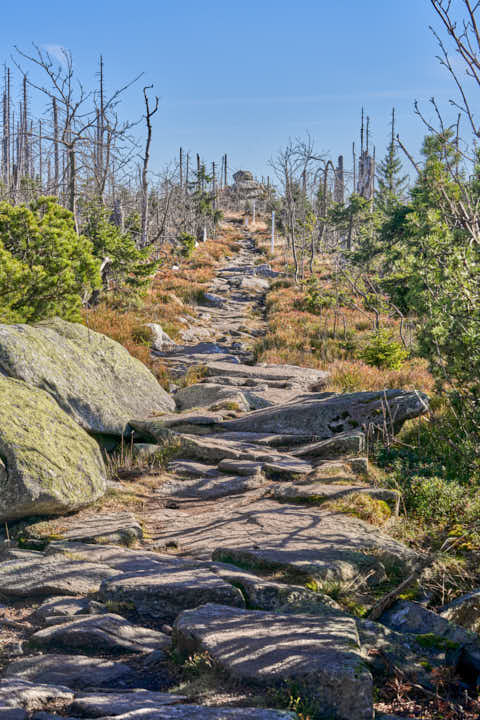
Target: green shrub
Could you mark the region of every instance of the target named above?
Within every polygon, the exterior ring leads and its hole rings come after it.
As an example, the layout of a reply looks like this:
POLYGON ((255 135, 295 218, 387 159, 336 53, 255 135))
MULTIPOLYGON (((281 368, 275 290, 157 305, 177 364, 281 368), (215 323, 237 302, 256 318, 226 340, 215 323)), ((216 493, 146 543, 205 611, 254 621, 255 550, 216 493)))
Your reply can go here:
POLYGON ((360 353, 360 357, 368 364, 381 369, 390 369, 397 370, 401 368, 404 362, 408 358, 408 353, 400 343, 394 340, 391 332, 387 330, 379 330, 372 335, 369 342, 360 353))
POLYGON ((179 238, 178 254, 185 258, 189 259, 193 254, 196 245, 196 241, 194 236, 187 233, 182 233, 179 238))
POLYGON ((83 207, 84 221, 82 229, 83 234, 92 242, 94 254, 102 261, 106 258, 110 259, 103 277, 104 289, 114 293, 127 295, 129 303, 136 296, 141 296, 146 290, 160 262, 150 260, 151 248, 137 248, 132 232, 124 232, 110 221, 110 212, 102 205, 93 202, 87 204, 83 207))
POLYGON ((0 320, 4 322, 33 322, 57 315, 68 320, 81 320, 82 297, 99 285, 99 261, 95 258, 93 245, 87 237, 77 234, 72 213, 62 207, 52 197, 42 197, 29 205, 13 206, 5 202, 0 202, 0 295, 2 299, 0 310, 0 320))
POLYGON ((304 283, 305 295, 298 303, 299 309, 314 314, 320 315, 324 309, 326 309, 334 307, 336 303, 336 298, 320 287, 317 278, 312 276, 304 283))
POLYGON ((427 522, 440 520, 453 521, 461 515, 465 509, 466 489, 456 482, 436 476, 430 478, 418 476, 411 477, 404 491, 404 496, 407 506, 415 512, 416 516, 427 522))

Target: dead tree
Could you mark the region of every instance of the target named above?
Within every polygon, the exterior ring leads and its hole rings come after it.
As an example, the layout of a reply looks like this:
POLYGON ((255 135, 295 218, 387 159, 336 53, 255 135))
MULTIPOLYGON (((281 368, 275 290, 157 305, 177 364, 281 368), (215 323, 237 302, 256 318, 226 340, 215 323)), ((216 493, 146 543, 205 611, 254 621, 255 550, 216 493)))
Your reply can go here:
POLYGON ((145 151, 143 159, 143 164, 141 177, 142 193, 141 224, 141 237, 140 244, 142 248, 148 244, 148 219, 149 207, 148 184, 148 168, 150 156, 150 150, 152 135, 152 126, 151 119, 158 110, 159 104, 159 99, 156 95, 154 107, 152 109, 147 91, 153 87, 152 85, 143 88, 146 110, 145 117, 147 132, 145 151))
MULTIPOLYGON (((19 60, 16 64, 22 73, 26 75, 19 63, 25 61, 41 70, 46 79, 45 84, 35 83, 27 76, 28 85, 38 90, 51 100, 52 105, 53 123, 51 132, 43 134, 43 141, 53 143, 55 169, 54 167, 55 188, 58 195, 61 186, 66 199, 66 204, 73 214, 76 222, 77 180, 83 167, 87 148, 95 147, 98 158, 98 127, 99 115, 94 93, 87 90, 74 74, 72 55, 69 51, 62 49, 62 62, 55 62, 48 52, 34 45, 35 54, 30 55, 16 48, 19 60), (60 168, 63 164, 63 171, 60 179, 60 168)), ((135 78, 106 98, 103 93, 103 60, 101 70, 100 129, 105 131, 105 119, 110 115, 113 119, 109 124, 108 133, 116 139, 123 137, 132 125, 127 123, 120 126, 115 120, 114 109, 120 97, 140 76, 135 78)))

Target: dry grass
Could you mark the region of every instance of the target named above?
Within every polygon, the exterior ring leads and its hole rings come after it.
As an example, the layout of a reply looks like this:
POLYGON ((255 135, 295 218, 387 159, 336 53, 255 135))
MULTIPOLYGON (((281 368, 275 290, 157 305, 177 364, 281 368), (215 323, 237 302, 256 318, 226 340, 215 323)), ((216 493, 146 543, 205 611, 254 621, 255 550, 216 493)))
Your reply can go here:
POLYGON ((141 302, 131 300, 130 304, 121 303, 119 298, 110 299, 83 313, 85 322, 92 330, 105 334, 121 344, 135 357, 146 365, 154 374, 164 387, 168 387, 169 381, 167 369, 161 361, 152 357, 150 352, 148 334, 145 330, 146 323, 158 323, 173 340, 177 339, 182 328, 181 318, 196 315, 196 303, 201 299, 215 273, 218 263, 227 256, 233 254, 238 246, 238 241, 242 236, 241 231, 229 224, 224 222, 219 231, 218 237, 198 246, 190 259, 179 257, 172 245, 162 248, 163 260, 150 288, 141 302))
MULTIPOLYGON (((376 390, 385 388, 416 389, 428 392, 433 389, 433 380, 427 369, 427 362, 417 357, 410 357, 399 370, 375 368, 362 361, 359 356, 371 336, 374 320, 374 315, 346 306, 322 309, 319 315, 304 309, 307 292, 304 287, 292 283, 289 278, 274 281, 266 303, 268 327, 265 335, 256 345, 257 362, 286 363, 330 371, 332 376, 327 390, 339 392, 346 392, 376 390)), ((328 263, 319 263, 317 277, 326 294, 331 288, 331 280, 328 263)), ((390 329, 394 336, 399 337, 399 322, 384 315, 381 319, 381 327, 390 329)))

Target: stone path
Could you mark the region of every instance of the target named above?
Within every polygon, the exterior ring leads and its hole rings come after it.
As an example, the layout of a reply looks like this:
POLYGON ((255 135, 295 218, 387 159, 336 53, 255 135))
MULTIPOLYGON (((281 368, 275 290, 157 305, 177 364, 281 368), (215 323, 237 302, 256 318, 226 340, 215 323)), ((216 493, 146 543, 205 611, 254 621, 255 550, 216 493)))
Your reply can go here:
MULTIPOLYGON (((369 507, 385 520, 399 512, 399 493, 376 486, 370 475, 366 453, 366 432, 395 431, 407 420, 426 411, 427 401, 421 394, 394 391, 337 396, 324 391, 329 373, 286 365, 254 365, 254 344, 265 333, 264 299, 274 273, 258 253, 248 236, 240 250, 216 275, 196 318, 184 318, 183 345, 155 345, 154 354, 163 358, 177 381, 173 396, 177 410, 131 419, 135 457, 147 459, 168 447, 175 453, 165 474, 156 478, 140 512, 82 514, 55 520, 55 524, 30 523, 21 533, 30 550, 6 544, 0 564, 0 598, 4 600, 0 690, 0 717, 22 720, 60 716, 94 718, 208 720, 284 720, 298 716, 281 708, 292 691, 306 703, 312 718, 373 720, 374 685, 385 681, 385 666, 396 665, 428 689, 432 687, 425 663, 433 668, 445 662, 447 649, 427 650, 415 640, 427 619, 404 626, 363 621, 327 594, 334 589, 354 590, 369 603, 411 571, 418 559, 416 554, 388 535, 387 529, 360 520, 358 507, 369 507), (184 386, 185 373, 198 382, 184 386), (385 663, 378 660, 379 646, 385 663)), ((475 656, 476 642, 467 634, 455 637, 475 656)))

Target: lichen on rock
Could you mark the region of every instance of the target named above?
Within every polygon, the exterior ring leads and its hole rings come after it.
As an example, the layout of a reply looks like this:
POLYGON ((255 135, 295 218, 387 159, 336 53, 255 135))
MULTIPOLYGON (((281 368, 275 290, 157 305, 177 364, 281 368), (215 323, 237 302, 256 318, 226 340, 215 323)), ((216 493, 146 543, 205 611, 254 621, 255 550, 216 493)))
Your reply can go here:
POLYGON ((0 520, 9 520, 33 515, 58 514, 78 509, 91 503, 103 495, 106 489, 106 474, 101 452, 96 442, 73 420, 57 404, 47 392, 10 378, 0 377, 0 456, 5 466, 1 476, 0 520))
POLYGON ((155 413, 175 409, 174 401, 159 384, 151 372, 138 360, 132 357, 125 348, 115 341, 80 324, 67 322, 58 318, 34 324, 0 325, 0 372, 6 375, 47 391, 65 412, 90 433, 120 436, 131 417, 145 417, 155 413))

